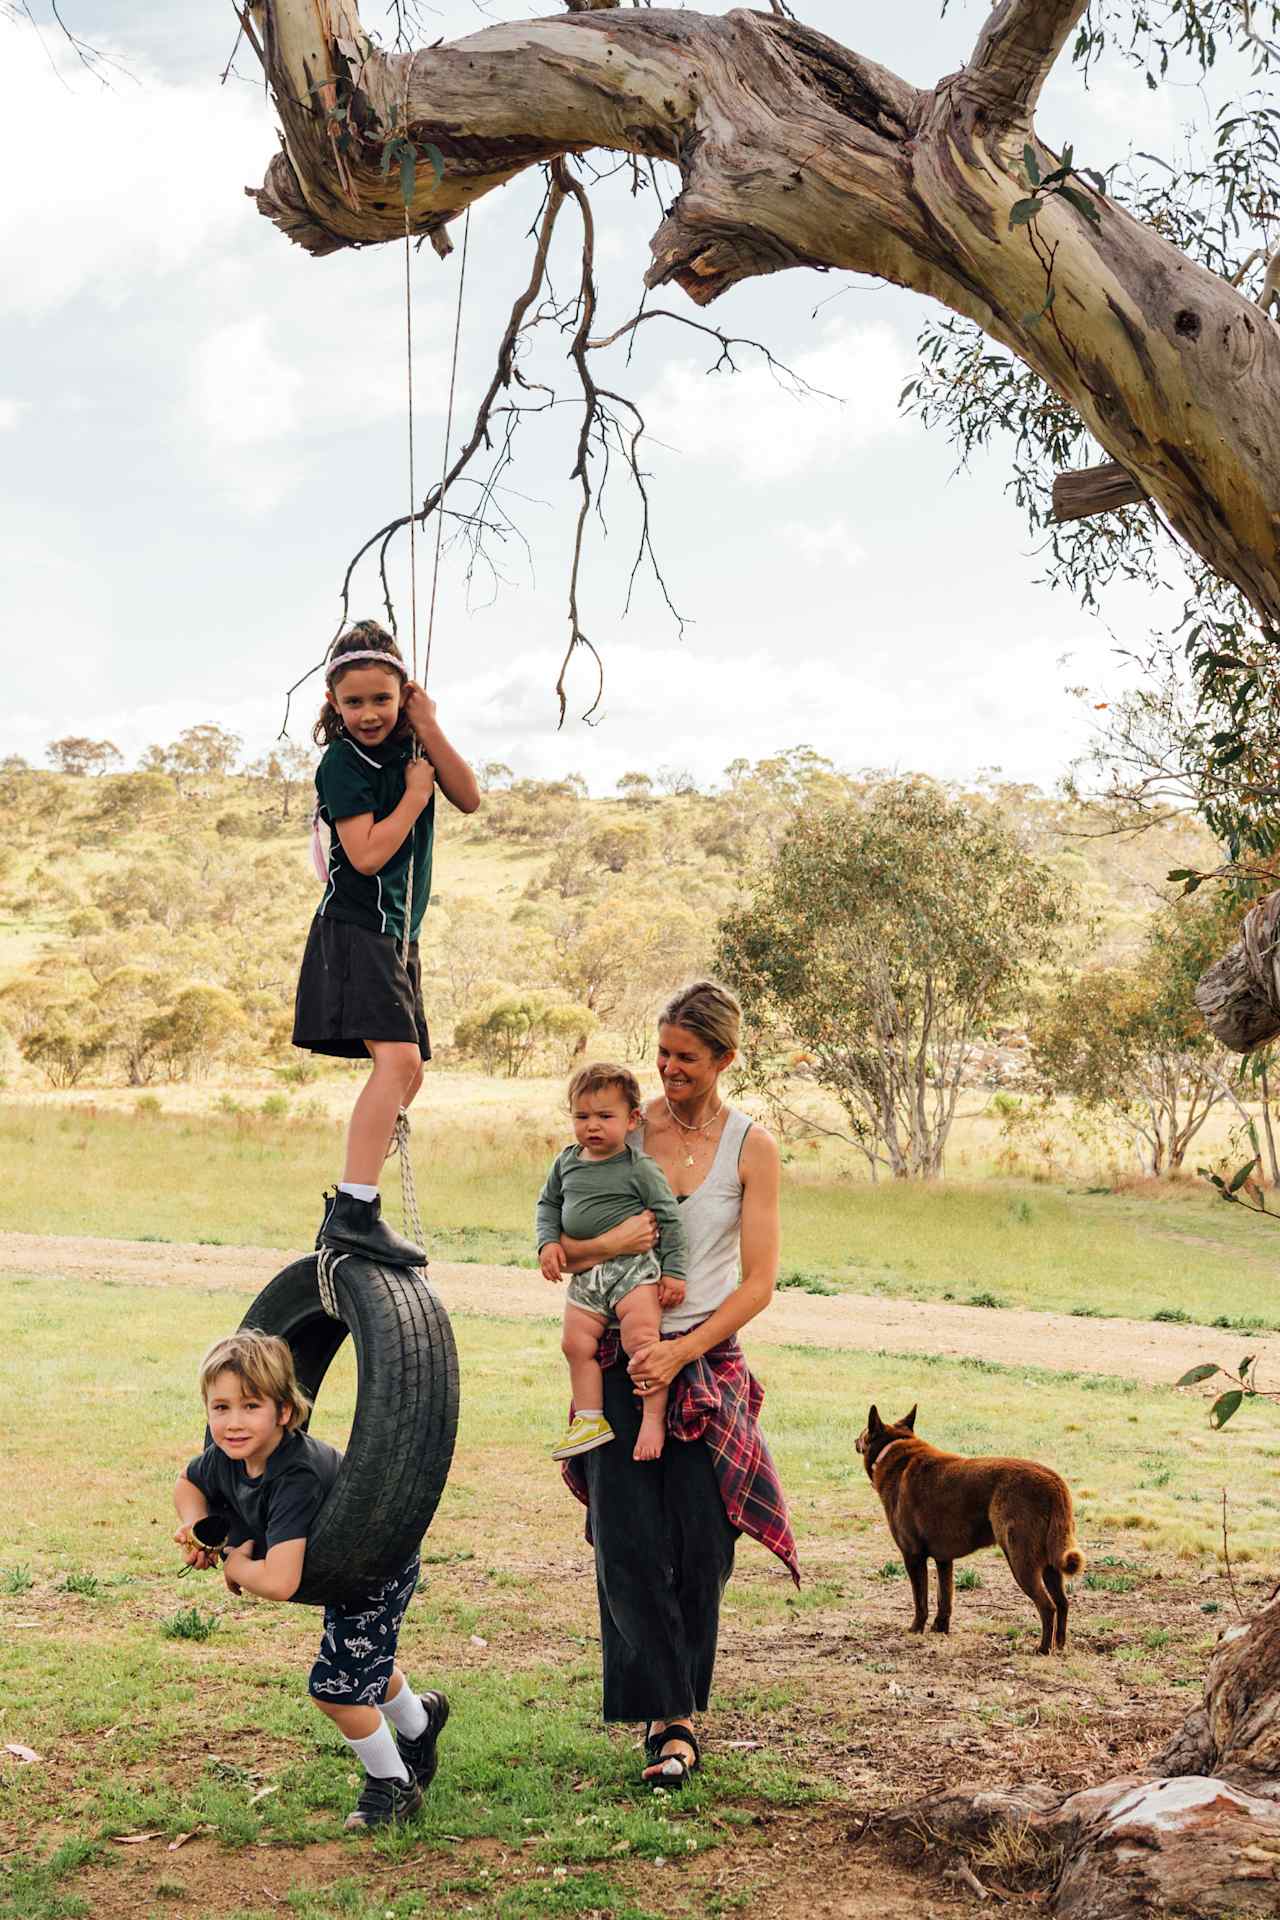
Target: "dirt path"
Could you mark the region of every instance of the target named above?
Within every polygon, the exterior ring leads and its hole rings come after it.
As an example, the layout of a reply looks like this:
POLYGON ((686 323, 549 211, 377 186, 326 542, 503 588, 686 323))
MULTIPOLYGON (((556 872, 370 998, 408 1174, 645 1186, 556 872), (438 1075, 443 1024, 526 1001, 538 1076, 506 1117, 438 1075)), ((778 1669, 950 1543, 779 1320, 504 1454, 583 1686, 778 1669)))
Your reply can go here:
MULTIPOLYGON (((1121 1319, 1096 1320, 1051 1312, 980 1308, 851 1294, 818 1297, 790 1290, 777 1295, 765 1318, 750 1329, 748 1345, 799 1345, 978 1358, 1014 1366, 1031 1365, 1065 1371, 1115 1375, 1152 1384, 1169 1384, 1196 1363, 1210 1357, 1235 1364, 1241 1336, 1216 1329, 1121 1319)), ((0 1274, 51 1274, 151 1286, 186 1286, 250 1296, 287 1263, 289 1256, 277 1249, 0 1233, 0 1274)), ((533 1270, 475 1264, 433 1262, 431 1276, 449 1311, 518 1318, 550 1318, 559 1314, 559 1296, 533 1270)), ((1275 1336, 1248 1336, 1248 1347, 1265 1355, 1280 1351, 1275 1336)))

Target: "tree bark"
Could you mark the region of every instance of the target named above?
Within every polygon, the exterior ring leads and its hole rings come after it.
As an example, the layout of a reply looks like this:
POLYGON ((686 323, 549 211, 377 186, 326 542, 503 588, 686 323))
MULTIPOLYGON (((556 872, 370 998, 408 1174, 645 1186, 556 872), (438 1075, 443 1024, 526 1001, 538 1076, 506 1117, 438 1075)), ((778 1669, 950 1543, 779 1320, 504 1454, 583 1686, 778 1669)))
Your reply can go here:
POLYGON ((597 147, 674 162, 683 188, 653 236, 649 286, 674 281, 701 305, 742 279, 801 264, 884 276, 978 322, 1065 397, 1181 536, 1267 620, 1280 619, 1276 500, 1280 498, 1280 330, 1257 306, 1099 194, 1099 229, 1059 195, 1048 195, 1033 228, 1008 226, 1011 207, 1029 192, 1020 154, 1029 140, 1047 173, 1055 159, 1036 143, 1031 120, 1039 90, 1087 0, 999 0, 966 67, 925 92, 804 25, 772 14, 613 9, 502 25, 408 56, 375 50, 351 0, 259 0, 254 13, 285 140, 255 200, 292 239, 317 254, 401 237, 405 222, 397 175, 380 167, 386 139, 406 130, 421 153, 431 144, 445 160, 443 182, 420 161, 410 226, 447 251, 446 226, 462 209, 530 166, 597 147))
POLYGON ((1052 487, 1052 518, 1061 523, 1089 517, 1143 501, 1146 497, 1145 491, 1117 462, 1059 473, 1055 478, 1052 487))
POLYGON ((1280 891, 1269 894, 1246 914, 1238 940, 1200 978, 1193 997, 1210 1031, 1231 1050, 1244 1055, 1280 1036, 1280 891))
POLYGON ((1048 1909, 1060 1920, 1144 1920, 1149 1916, 1275 1916, 1280 1910, 1280 1597, 1274 1598, 1249 1624, 1225 1628, 1211 1663, 1203 1700, 1147 1773, 1126 1775, 1061 1799, 1044 1786, 951 1796, 896 1811, 880 1822, 881 1829, 905 1840, 925 1834, 965 1853, 988 1842, 997 1829, 1023 1829, 1054 1879, 1048 1909))

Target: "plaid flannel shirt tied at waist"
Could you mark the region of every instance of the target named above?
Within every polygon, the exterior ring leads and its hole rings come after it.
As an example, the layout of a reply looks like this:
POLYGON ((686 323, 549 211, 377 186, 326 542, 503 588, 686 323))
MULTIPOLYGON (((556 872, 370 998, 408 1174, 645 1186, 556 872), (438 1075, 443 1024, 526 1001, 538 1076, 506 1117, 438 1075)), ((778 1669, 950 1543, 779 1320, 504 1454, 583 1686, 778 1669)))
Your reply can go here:
MULTIPOLYGON (((749 1368, 737 1337, 732 1336, 686 1366, 672 1382, 667 1412, 667 1436, 676 1442, 707 1441, 722 1500, 730 1522, 779 1557, 799 1587, 798 1555, 780 1479, 758 1423, 765 1392, 749 1368)), ((589 1504, 584 1463, 581 1456, 561 1463, 565 1483, 584 1506, 589 1504)), ((610 1327, 602 1336, 596 1355, 605 1370, 616 1364, 621 1352, 618 1330, 610 1327)), ((585 1537, 592 1539, 589 1517, 585 1537)))

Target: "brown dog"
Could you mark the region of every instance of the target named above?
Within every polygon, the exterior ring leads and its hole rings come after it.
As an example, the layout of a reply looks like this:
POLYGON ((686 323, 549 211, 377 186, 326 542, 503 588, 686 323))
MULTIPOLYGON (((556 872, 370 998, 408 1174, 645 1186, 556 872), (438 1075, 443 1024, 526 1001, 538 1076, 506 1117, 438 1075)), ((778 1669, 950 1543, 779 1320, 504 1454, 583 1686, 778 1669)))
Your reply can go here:
POLYGON ((1076 1544, 1071 1491, 1057 1473, 1033 1462, 1006 1458, 968 1458, 943 1452, 915 1435, 916 1407, 898 1424, 883 1423, 874 1404, 856 1447, 884 1507, 889 1527, 910 1578, 916 1610, 911 1632, 923 1632, 928 1612, 928 1559, 935 1559, 938 1576, 938 1604, 932 1630, 949 1633, 953 1604, 953 1561, 998 1543, 1020 1588, 1035 1602, 1042 1623, 1041 1655, 1065 1646, 1069 1605, 1063 1577, 1079 1574, 1086 1562, 1076 1544))

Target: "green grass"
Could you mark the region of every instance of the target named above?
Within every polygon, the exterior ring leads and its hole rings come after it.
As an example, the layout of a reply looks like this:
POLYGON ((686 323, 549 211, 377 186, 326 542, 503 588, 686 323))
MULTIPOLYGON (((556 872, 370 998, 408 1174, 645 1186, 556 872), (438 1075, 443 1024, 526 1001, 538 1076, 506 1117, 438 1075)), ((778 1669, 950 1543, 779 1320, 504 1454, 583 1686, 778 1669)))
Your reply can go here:
MULTIPOLYGON (((1125 1193, 1096 1193, 994 1181, 924 1185, 826 1180, 792 1169, 783 1177, 784 1284, 819 1295, 828 1289, 1071 1312, 1214 1323, 1247 1332, 1280 1325, 1273 1246, 1266 1226, 1187 1183, 1125 1193)), ((310 1245, 318 1219, 320 1190, 336 1175, 344 1122, 252 1113, 187 1116, 95 1109, 89 1101, 72 1107, 0 1106, 0 1146, 7 1172, 0 1189, 0 1229, 294 1248, 310 1245)), ((415 1132, 416 1181, 432 1247, 441 1258, 531 1265, 530 1210, 556 1138, 544 1120, 452 1121, 431 1113, 429 1102, 415 1132)), ((398 1203, 396 1176, 388 1169, 388 1201, 393 1217, 398 1203)))
MULTIPOLYGON (((351 1757, 303 1694, 320 1618, 314 1610, 235 1601, 212 1573, 181 1580, 170 1536, 172 1478, 200 1441, 192 1372, 197 1353, 238 1316, 235 1295, 49 1278, 0 1280, 0 1452, 13 1487, 5 1511, 10 1564, 30 1580, 0 1592, 0 1697, 24 1703, 18 1736, 59 1765, 0 1771, 0 1820, 70 1837, 58 1855, 24 1852, 0 1861, 0 1910, 20 1920, 61 1920, 77 1912, 77 1880, 109 1836, 157 1829, 167 1839, 203 1823, 218 1848, 297 1848, 338 1838, 353 1795, 351 1757), (4 1632, 38 1608, 42 1632, 4 1632), (73 1584, 90 1560, 93 1604, 73 1584)), ((464 1397, 455 1465, 429 1539, 427 1578, 405 1627, 405 1658, 423 1685, 446 1681, 454 1705, 440 1777, 411 1835, 380 1837, 365 1856, 390 1874, 411 1853, 477 1879, 466 1901, 491 1920, 545 1913, 644 1914, 643 1883, 623 1869, 728 1845, 736 1815, 759 1805, 805 1806, 821 1788, 821 1774, 772 1736, 751 1750, 719 1749, 709 1776, 665 1802, 640 1788, 632 1734, 600 1727, 593 1596, 579 1510, 560 1489, 543 1450, 563 1410, 564 1382, 554 1326, 457 1317, 464 1397), (525 1865, 526 1880, 477 1878, 496 1847, 525 1865)), ((1036 1452, 1051 1432, 1054 1462, 1075 1486, 1081 1537, 1102 1585, 1121 1592, 1158 1549, 1214 1567, 1222 1478, 1234 1488, 1232 1556, 1244 1566, 1271 1550, 1274 1424, 1257 1412, 1213 1435, 1183 1398, 1123 1381, 943 1359, 771 1347, 754 1355, 767 1390, 765 1423, 786 1484, 808 1579, 801 1593, 745 1542, 727 1619, 740 1634, 858 1618, 860 1596, 903 1578, 853 1442, 870 1399, 895 1412, 918 1398, 924 1437, 966 1452, 1036 1452), (832 1549, 851 1538, 861 1546, 861 1573, 832 1549)), ((317 1403, 316 1431, 344 1441, 354 1398, 349 1352, 342 1353, 317 1403)), ((337 1882, 291 1900, 298 1913, 371 1916, 369 1886, 337 1882)), ((1135 1684, 1167 1650, 1163 1624, 1125 1645, 1135 1684)), ((765 1730, 791 1708, 781 1684, 739 1706, 765 1730)), ((405 1914, 443 1910, 421 1886, 395 1893, 405 1914)), ((966 1629, 1002 1642, 1007 1627, 973 1614, 966 1629)), ((1034 1629, 1019 1613, 1006 1631, 1019 1647, 1034 1629)))

